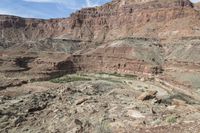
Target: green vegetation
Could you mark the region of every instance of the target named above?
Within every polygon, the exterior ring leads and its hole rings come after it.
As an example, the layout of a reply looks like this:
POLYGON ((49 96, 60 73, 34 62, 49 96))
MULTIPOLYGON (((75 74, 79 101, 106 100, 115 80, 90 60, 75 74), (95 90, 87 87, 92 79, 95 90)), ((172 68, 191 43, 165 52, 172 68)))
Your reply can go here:
POLYGON ((66 75, 58 78, 51 79, 50 82, 57 83, 65 83, 79 81, 89 81, 93 79, 96 80, 103 80, 111 82, 119 83, 123 83, 121 79, 121 78, 125 78, 126 80, 126 78, 132 80, 130 79, 135 79, 136 77, 136 75, 131 75, 127 74, 123 75, 120 74, 115 72, 116 73, 100 73, 96 75, 97 74, 93 74, 79 73, 70 75, 66 75))
POLYGON ((134 78, 134 79, 138 77, 135 75, 125 74, 124 77, 129 78, 134 78))
POLYGON ((170 116, 166 118, 166 122, 171 123, 176 123, 177 121, 177 117, 175 116, 170 116))
POLYGON ((116 73, 111 73, 107 75, 109 75, 118 77, 122 77, 122 75, 118 73, 114 72, 116 73))
POLYGON ((163 104, 164 103, 170 104, 171 103, 173 99, 177 99, 183 101, 184 101, 188 104, 192 105, 193 104, 199 104, 199 102, 195 100, 191 97, 182 93, 178 92, 174 92, 174 94, 162 100, 163 104))
POLYGON ((99 77, 98 81, 99 80, 103 80, 115 83, 122 83, 122 81, 115 80, 110 78, 107 78, 99 77))
POLYGON ((77 81, 88 81, 92 80, 89 78, 78 76, 66 76, 68 75, 61 77, 60 78, 56 78, 51 80, 50 81, 54 83, 65 83, 77 81))
POLYGON ((109 122, 111 121, 108 120, 102 120, 101 123, 100 123, 97 125, 95 126, 99 127, 99 128, 98 132, 101 133, 111 133, 109 122))
POLYGON ((137 76, 136 75, 126 74, 120 74, 115 72, 113 73, 105 73, 103 72, 98 74, 102 75, 104 75, 102 74, 106 75, 118 77, 129 78, 134 78, 134 80, 137 76))

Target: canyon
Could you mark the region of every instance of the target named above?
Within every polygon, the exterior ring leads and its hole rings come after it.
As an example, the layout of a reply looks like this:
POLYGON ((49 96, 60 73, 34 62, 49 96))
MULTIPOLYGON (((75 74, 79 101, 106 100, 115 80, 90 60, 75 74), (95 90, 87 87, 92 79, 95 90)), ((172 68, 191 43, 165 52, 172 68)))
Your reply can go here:
POLYGON ((200 106, 200 12, 199 3, 193 3, 187 0, 114 0, 101 6, 81 9, 71 14, 68 18, 50 19, 21 18, 16 16, 0 15, 0 122, 0 132, 130 132, 143 133, 147 132, 158 133, 172 132, 176 133, 183 132, 191 132, 198 133, 199 130, 200 106))

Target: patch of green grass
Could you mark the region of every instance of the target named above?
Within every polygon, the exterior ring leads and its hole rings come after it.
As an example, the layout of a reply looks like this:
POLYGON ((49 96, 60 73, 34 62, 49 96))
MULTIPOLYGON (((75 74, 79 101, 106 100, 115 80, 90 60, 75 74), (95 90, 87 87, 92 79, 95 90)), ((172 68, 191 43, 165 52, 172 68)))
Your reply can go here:
POLYGON ((118 73, 114 72, 116 73, 110 73, 109 75, 118 77, 122 77, 122 75, 118 73))
POLYGON ((101 133, 111 133, 110 126, 111 121, 109 120, 103 120, 99 123, 97 124, 99 125, 95 125, 98 127, 98 132, 101 133))
POLYGON ((136 79, 134 78, 138 77, 136 75, 126 74, 122 75, 124 74, 120 74, 116 72, 112 73, 108 73, 102 72, 98 74, 103 75, 103 74, 107 75, 119 77, 132 78, 136 79))
POLYGON ((121 74, 116 73, 118 72, 111 73, 101 72, 97 74, 103 75, 107 75, 114 76, 121 77, 121 74))
POLYGON ((103 78, 101 77, 97 80, 103 80, 115 83, 122 83, 122 81, 115 80, 108 78, 103 78))
POLYGON ((89 78, 77 76, 66 76, 62 77, 49 80, 51 81, 49 82, 58 83, 65 83, 77 81, 88 81, 92 80, 89 78))
POLYGON ((97 73, 101 75, 102 75, 106 74, 104 75, 109 75, 109 73, 101 72, 97 73))
POLYGON ((175 116, 170 116, 166 118, 166 122, 171 123, 176 123, 177 121, 177 117, 175 116))
POLYGON ((138 77, 136 75, 126 74, 123 76, 129 78, 134 78, 134 79, 138 77))

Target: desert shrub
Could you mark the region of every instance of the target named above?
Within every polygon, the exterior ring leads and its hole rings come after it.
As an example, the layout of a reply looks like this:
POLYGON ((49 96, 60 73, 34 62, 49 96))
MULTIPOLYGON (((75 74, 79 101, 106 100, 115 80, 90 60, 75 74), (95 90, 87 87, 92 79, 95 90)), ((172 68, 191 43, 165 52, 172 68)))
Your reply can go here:
POLYGON ((166 118, 166 122, 171 123, 176 123, 177 121, 177 117, 172 115, 173 116, 170 116, 166 118))
POLYGON ((54 83, 64 83, 78 81, 88 81, 92 80, 89 78, 77 76, 64 76, 64 77, 52 79, 50 81, 54 83))

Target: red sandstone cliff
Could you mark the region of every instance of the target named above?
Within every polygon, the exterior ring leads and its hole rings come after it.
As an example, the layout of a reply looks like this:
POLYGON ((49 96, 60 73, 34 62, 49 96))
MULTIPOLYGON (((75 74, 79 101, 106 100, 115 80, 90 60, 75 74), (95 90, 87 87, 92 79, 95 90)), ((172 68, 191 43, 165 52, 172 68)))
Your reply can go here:
POLYGON ((36 19, 26 19, 17 17, 9 16, 0 16, 0 37, 7 40, 12 41, 17 41, 32 40, 44 38, 62 38, 95 41, 101 42, 107 40, 111 40, 116 39, 122 37, 146 37, 146 36, 154 38, 163 39, 175 38, 191 36, 199 36, 200 30, 199 31, 200 23, 199 21, 200 17, 199 12, 195 10, 192 3, 188 0, 167 0, 169 1, 161 0, 113 0, 113 1, 102 6, 93 8, 86 8, 78 11, 72 14, 69 18, 63 19, 40 20, 36 19))

